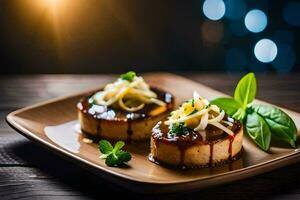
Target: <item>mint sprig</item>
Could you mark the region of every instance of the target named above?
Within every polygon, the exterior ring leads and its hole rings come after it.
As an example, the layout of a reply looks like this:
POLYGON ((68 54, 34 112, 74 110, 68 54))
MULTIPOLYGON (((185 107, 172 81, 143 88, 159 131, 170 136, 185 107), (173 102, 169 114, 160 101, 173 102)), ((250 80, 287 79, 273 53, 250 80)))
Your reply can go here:
POLYGON ((116 166, 123 166, 123 165, 131 160, 131 154, 123 150, 121 150, 125 145, 126 144, 122 141, 118 141, 113 148, 112 144, 109 141, 105 140, 101 140, 99 143, 99 149, 102 154, 100 157, 100 158, 105 159, 106 166, 107 165, 111 167, 116 166))
POLYGON ((127 71, 129 72, 120 75, 120 78, 124 80, 126 80, 130 82, 132 82, 136 76, 136 73, 133 71, 127 71))
POLYGON ((257 85, 256 80, 254 73, 247 73, 238 83, 234 93, 234 97, 224 97, 213 99, 210 103, 218 106, 222 109, 229 115, 236 119, 241 121, 244 124, 245 130, 247 133, 259 147, 265 151, 269 150, 270 144, 272 139, 280 141, 289 143, 293 147, 297 146, 295 144, 297 137, 297 129, 292 119, 284 112, 278 108, 268 105, 253 105, 252 103, 255 98, 257 89, 257 85))

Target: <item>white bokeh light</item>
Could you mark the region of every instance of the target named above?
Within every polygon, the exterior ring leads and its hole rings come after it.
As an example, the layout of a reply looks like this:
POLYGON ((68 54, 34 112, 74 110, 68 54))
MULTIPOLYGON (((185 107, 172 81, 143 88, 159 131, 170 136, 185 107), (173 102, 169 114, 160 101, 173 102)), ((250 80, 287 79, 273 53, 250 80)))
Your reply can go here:
POLYGON ((260 61, 264 63, 268 63, 273 61, 277 55, 278 50, 276 45, 272 40, 268 39, 260 39, 256 44, 254 48, 254 53, 256 58, 260 61))
POLYGON ((262 31, 266 28, 267 24, 267 18, 266 14, 263 11, 256 9, 250 11, 246 14, 244 22, 247 29, 252 32, 257 33, 262 31))
POLYGON ((225 12, 225 2, 224 4, 223 0, 205 0, 205 2, 203 4, 203 12, 206 17, 212 20, 218 20, 222 18, 224 16, 225 12))

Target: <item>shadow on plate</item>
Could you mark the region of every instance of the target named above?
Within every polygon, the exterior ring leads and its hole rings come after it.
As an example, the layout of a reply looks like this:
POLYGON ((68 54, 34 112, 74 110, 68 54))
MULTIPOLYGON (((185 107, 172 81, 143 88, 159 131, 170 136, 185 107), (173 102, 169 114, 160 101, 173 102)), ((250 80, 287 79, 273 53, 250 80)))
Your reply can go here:
POLYGON ((31 142, 27 141, 22 143, 18 143, 12 146, 12 149, 16 156, 24 160, 31 165, 40 169, 47 176, 53 177, 57 179, 62 183, 81 193, 88 198, 98 198, 104 195, 109 195, 112 197, 118 197, 136 199, 196 199, 218 199, 268 199, 274 197, 279 197, 282 195, 293 193, 300 184, 300 180, 296 177, 300 176, 299 164, 295 164, 278 170, 251 178, 225 185, 198 191, 178 194, 150 195, 144 195, 132 192, 110 183, 103 181, 102 179, 76 165, 69 161, 62 158, 31 142))

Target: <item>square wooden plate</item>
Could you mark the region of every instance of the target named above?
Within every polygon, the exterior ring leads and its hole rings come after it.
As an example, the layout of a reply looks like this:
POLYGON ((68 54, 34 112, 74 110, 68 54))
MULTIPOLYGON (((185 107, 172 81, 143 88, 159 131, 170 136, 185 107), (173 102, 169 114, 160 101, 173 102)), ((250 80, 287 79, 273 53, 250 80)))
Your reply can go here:
MULTIPOLYGON (((82 142, 82 136, 76 132, 75 128, 78 123, 77 116, 76 104, 81 97, 96 90, 91 90, 74 95, 56 99, 21 109, 10 113, 7 117, 7 122, 16 130, 26 137, 44 146, 58 154, 63 156, 92 171, 106 179, 131 190, 139 192, 147 192, 156 193, 185 191, 198 189, 241 179, 259 174, 299 161, 300 155, 300 148, 293 149, 286 147, 272 147, 268 153, 262 151, 245 135, 243 143, 244 150, 242 158, 230 164, 224 165, 220 167, 199 169, 186 170, 170 169, 160 166, 148 161, 149 143, 135 143, 127 144, 126 149, 133 155, 128 168, 123 168, 107 167, 103 160, 99 159, 99 152, 97 144, 89 144, 82 142)), ((224 94, 200 84, 176 75, 164 73, 148 74, 144 76, 147 82, 154 86, 161 88, 170 92, 175 96, 176 107, 182 102, 191 97, 194 90, 198 91, 201 95, 209 99, 224 95, 224 94)), ((284 109, 293 119, 297 125, 299 131, 300 121, 300 114, 289 110, 284 109)))

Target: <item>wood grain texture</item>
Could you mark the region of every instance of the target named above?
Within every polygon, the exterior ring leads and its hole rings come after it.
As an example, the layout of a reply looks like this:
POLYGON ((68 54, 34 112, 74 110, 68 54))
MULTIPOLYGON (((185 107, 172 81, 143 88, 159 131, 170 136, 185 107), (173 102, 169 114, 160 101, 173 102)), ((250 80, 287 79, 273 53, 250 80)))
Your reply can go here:
MULTIPOLYGON (((10 111, 25 106, 44 100, 63 95, 68 94, 96 86, 103 83, 103 76, 98 76, 48 75, 46 76, 13 76, 0 78, 0 92, 5 91, 0 103, 1 116, 0 127, 0 137, 1 145, 7 145, 4 152, 10 151, 9 155, 16 160, 5 166, 1 166, 0 173, 0 199, 16 199, 20 198, 27 199, 91 199, 99 197, 104 193, 108 193, 114 196, 119 196, 137 199, 143 198, 148 199, 194 199, 195 197, 203 199, 251 199, 255 198, 268 199, 300 199, 300 175, 299 164, 297 164, 243 181, 233 183, 202 191, 179 195, 149 196, 141 196, 127 191, 110 184, 106 182, 102 182, 91 174, 67 161, 55 156, 51 153, 35 145, 12 130, 8 128, 4 122, 4 115, 10 111), (50 185, 56 185, 55 191, 50 185)), ((258 76, 259 86, 258 98, 300 112, 300 91, 298 88, 300 84, 300 74, 284 75, 286 76, 270 75, 258 76)), ((217 89, 221 89, 226 93, 231 94, 235 84, 239 77, 235 75, 229 75, 185 74, 185 76, 217 89)))

